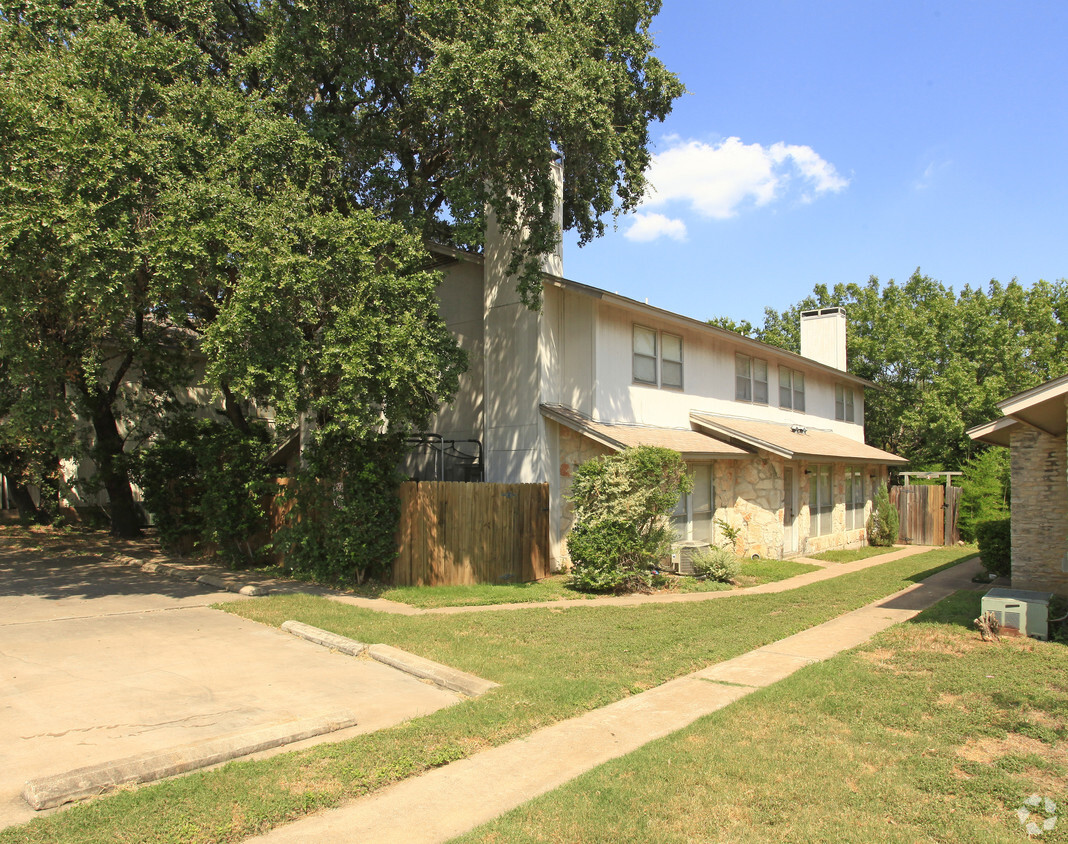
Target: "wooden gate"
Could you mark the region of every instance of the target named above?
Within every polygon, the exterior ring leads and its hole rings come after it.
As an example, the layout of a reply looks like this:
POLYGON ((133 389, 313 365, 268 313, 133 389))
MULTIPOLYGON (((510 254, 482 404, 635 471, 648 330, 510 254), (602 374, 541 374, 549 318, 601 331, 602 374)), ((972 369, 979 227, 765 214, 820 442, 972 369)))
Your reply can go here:
POLYGON ((547 484, 506 484, 410 481, 402 484, 400 490, 401 509, 397 540, 398 554, 393 567, 393 585, 461 585, 533 581, 549 575, 549 496, 547 484))
POLYGON ((959 540, 957 521, 961 491, 958 487, 935 485, 892 486, 889 491, 891 503, 898 509, 900 523, 899 540, 908 544, 925 545, 955 545, 959 540))

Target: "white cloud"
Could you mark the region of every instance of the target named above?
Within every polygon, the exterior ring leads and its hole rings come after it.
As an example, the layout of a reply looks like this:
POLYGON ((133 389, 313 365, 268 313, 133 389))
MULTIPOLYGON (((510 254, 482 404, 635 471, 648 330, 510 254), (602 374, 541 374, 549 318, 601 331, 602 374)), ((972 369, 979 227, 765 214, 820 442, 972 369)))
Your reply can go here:
POLYGON ((702 215, 718 219, 733 218, 748 202, 761 207, 783 197, 792 184, 800 183, 800 198, 807 203, 822 194, 844 190, 850 182, 810 147, 777 143, 767 147, 757 143, 745 144, 735 136, 715 144, 670 137, 665 151, 653 157, 648 177, 652 187, 645 197, 644 206, 653 207, 672 202, 685 202, 702 215))
POLYGON ((664 236, 683 242, 686 238, 687 232, 685 224, 682 220, 670 218, 658 213, 644 213, 640 212, 632 216, 633 222, 623 235, 630 240, 640 242, 649 242, 664 236))

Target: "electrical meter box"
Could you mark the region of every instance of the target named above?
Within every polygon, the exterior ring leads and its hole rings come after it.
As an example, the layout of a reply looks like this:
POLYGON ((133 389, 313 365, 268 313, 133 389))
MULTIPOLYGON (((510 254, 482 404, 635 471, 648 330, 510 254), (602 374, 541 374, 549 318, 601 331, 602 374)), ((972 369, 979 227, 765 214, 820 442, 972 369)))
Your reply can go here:
POLYGON ((1023 590, 996 588, 991 590, 983 597, 981 608, 984 614, 988 611, 993 612, 1000 624, 1003 632, 1022 635, 1042 640, 1048 639, 1048 608, 1052 593, 1023 590))

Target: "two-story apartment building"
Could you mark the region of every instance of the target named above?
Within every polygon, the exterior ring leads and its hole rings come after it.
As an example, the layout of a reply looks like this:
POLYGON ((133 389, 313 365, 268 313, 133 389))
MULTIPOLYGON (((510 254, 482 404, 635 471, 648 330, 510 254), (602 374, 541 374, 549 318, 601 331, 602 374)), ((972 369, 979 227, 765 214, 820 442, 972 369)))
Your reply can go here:
POLYGON ((550 489, 551 555, 556 569, 567 564, 565 538, 571 514, 566 500, 573 468, 587 459, 641 443, 679 450, 694 474, 694 491, 680 505, 675 521, 678 538, 722 543, 721 521, 741 530, 738 552, 775 558, 862 544, 874 490, 887 479, 887 466, 905 463, 904 459, 864 444, 864 389, 873 385, 845 372, 845 313, 836 307, 802 315, 800 356, 678 314, 561 277, 559 256, 547 262, 541 311, 526 309, 506 273, 507 247, 491 226, 484 256, 438 250, 450 265, 440 289, 441 313, 470 357, 457 397, 433 421, 433 432, 448 440, 476 440, 481 443, 484 479, 493 482, 548 482, 550 489))

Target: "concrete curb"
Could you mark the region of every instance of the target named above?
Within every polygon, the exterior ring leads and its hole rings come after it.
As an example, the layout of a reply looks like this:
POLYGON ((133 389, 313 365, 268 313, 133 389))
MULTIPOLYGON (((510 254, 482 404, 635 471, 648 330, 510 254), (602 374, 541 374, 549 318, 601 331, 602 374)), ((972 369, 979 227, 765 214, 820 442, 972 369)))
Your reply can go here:
POLYGON ((351 711, 343 710, 320 717, 275 724, 163 751, 140 754, 115 761, 86 767, 56 775, 27 780, 22 796, 34 810, 42 810, 96 795, 122 784, 151 782, 217 764, 272 748, 355 726, 358 720, 351 711))
POLYGON ((282 630, 311 642, 354 656, 365 653, 374 660, 421 679, 427 680, 442 688, 472 697, 477 697, 498 686, 499 684, 384 644, 369 645, 293 620, 288 620, 281 625, 282 630))
POLYGON ((214 589, 231 592, 252 597, 262 596, 272 593, 270 587, 256 584, 249 584, 235 578, 215 573, 198 573, 197 569, 154 560, 141 560, 128 556, 120 555, 112 559, 122 564, 140 567, 146 573, 160 574, 171 578, 199 583, 214 589))
POLYGON ((427 659, 422 658, 396 648, 382 644, 376 644, 368 648, 367 653, 373 659, 417 677, 430 681, 443 688, 472 697, 477 697, 492 689, 497 688, 499 684, 427 659))
POLYGON ((369 645, 293 620, 288 620, 281 625, 281 629, 291 634, 308 641, 353 656, 359 656, 368 649, 369 645))

